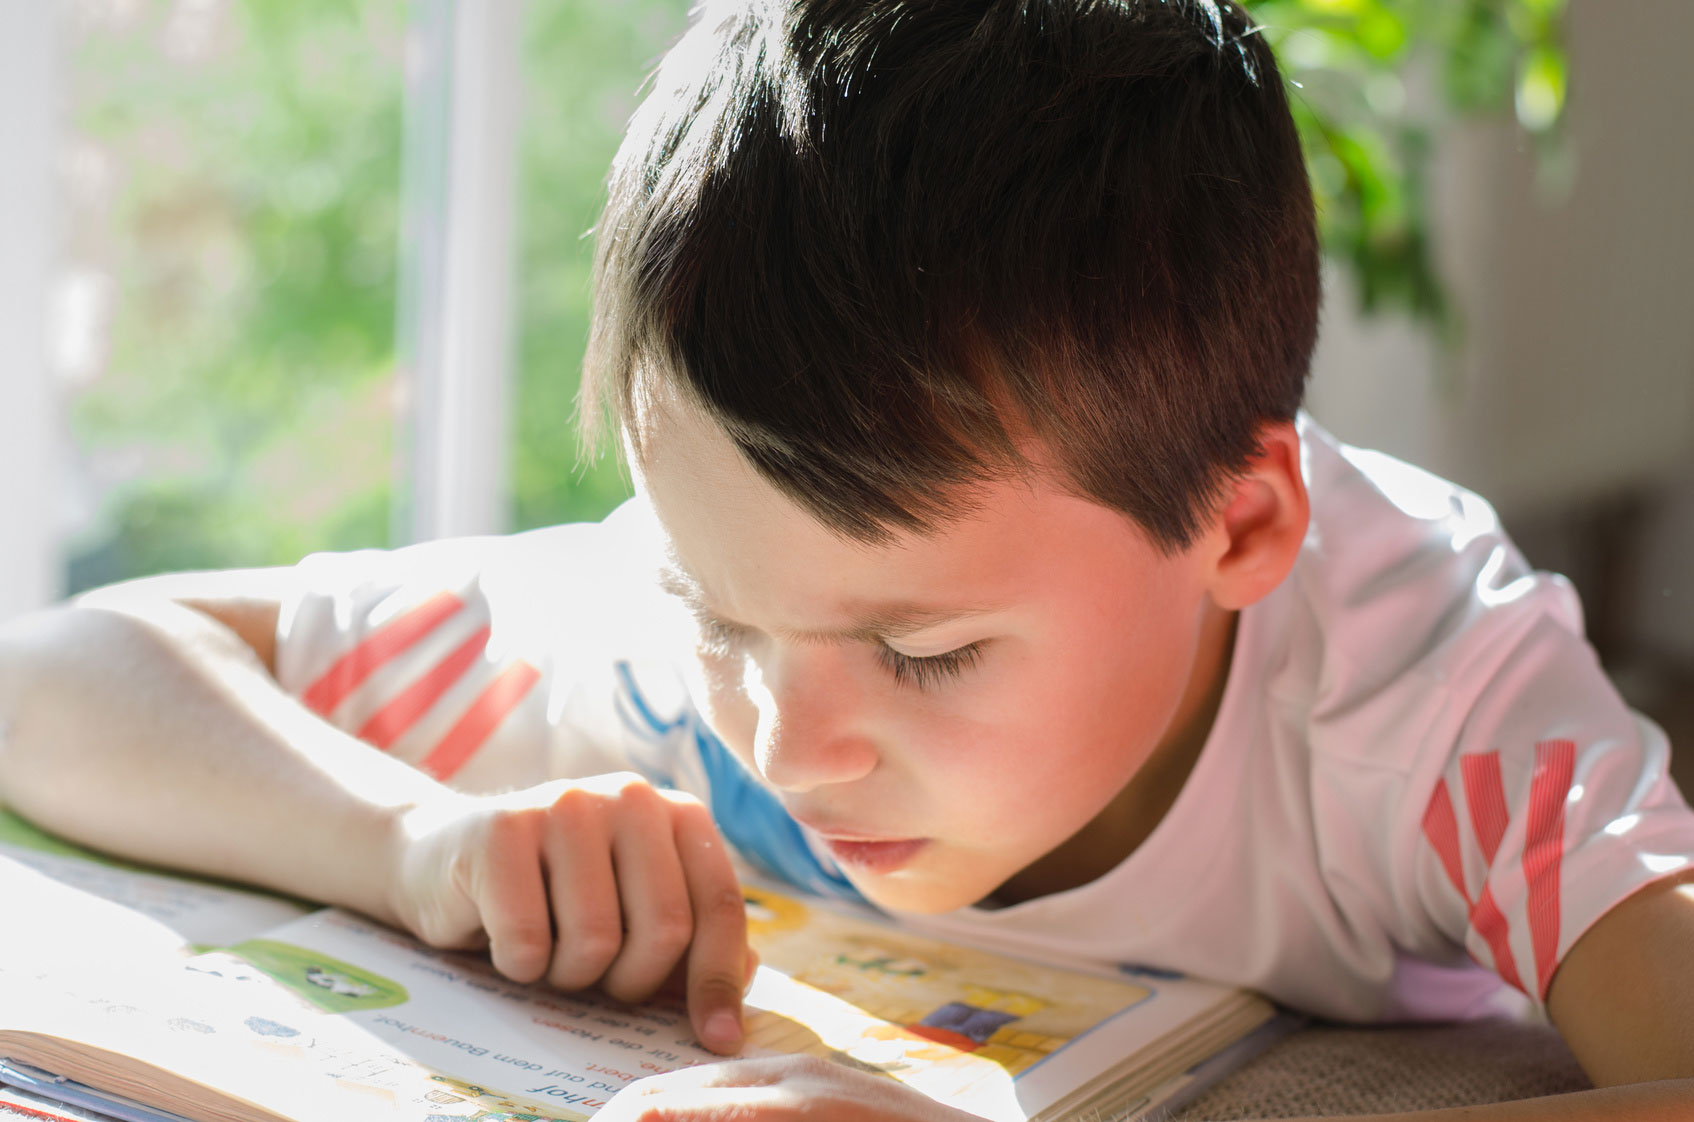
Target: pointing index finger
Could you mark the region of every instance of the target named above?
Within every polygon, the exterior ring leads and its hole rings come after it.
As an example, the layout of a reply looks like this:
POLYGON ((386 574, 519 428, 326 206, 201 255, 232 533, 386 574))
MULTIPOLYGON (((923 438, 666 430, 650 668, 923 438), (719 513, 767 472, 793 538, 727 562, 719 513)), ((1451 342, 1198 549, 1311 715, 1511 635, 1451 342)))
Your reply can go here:
POLYGON ((674 834, 694 915, 694 931, 687 958, 687 1005, 696 1035, 707 1048, 721 1054, 737 1053, 744 1041, 741 1001, 746 983, 749 962, 745 902, 725 845, 703 807, 684 808, 678 815, 674 834))

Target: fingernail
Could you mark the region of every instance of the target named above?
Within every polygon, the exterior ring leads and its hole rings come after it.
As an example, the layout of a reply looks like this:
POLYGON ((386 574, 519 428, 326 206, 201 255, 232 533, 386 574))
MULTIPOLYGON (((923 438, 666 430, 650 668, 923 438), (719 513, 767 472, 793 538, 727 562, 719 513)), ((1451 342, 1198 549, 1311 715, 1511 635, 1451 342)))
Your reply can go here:
POLYGON ((742 1026, 739 1018, 734 1012, 727 1010, 720 1010, 709 1015, 703 1027, 703 1043, 713 1050, 726 1051, 738 1049, 742 1042, 742 1026))

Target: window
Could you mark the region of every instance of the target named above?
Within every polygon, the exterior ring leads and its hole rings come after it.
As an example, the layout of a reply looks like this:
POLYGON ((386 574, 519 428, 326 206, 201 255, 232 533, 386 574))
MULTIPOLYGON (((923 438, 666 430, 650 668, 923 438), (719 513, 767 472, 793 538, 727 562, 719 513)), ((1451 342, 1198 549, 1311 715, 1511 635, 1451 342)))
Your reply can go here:
MULTIPOLYGON (((592 228, 610 158, 645 75, 685 23, 685 0, 370 0, 336 6, 273 0, 76 0, 59 5, 14 5, 0 20, 0 63, 10 103, 36 109, 7 133, 20 167, 50 165, 52 183, 26 196, 4 195, 6 232, 47 231, 35 256, 0 267, 0 291, 38 295, 34 325, 49 323, 44 373, 28 365, 0 391, 0 424, 58 437, 57 448, 13 449, 5 467, 49 500, 9 504, 25 524, 0 575, 17 587, 28 557, 51 558, 62 574, 30 584, 33 601, 124 577, 172 569, 287 563, 312 550, 402 543, 429 520, 408 517, 421 504, 445 504, 416 465, 437 463, 453 488, 470 472, 456 457, 464 446, 498 457, 490 529, 600 516, 628 491, 616 464, 578 471, 573 402, 587 331, 592 228), (466 282, 465 254, 451 262, 455 221, 485 268, 509 270, 507 287, 466 282), (429 389, 429 366, 454 346, 475 369, 443 394, 429 389), (489 402, 509 406, 509 420, 488 429, 489 402), (508 178, 464 178, 506 159, 508 178), (520 81, 489 62, 521 57, 520 81), (484 336, 466 353, 464 322, 484 336), (476 112, 505 129, 473 129, 476 112), (496 361, 509 355, 511 392, 496 361)), ((30 338, 28 301, 12 301, 0 331, 30 338)))
POLYGON ((375 0, 357 5, 86 0, 67 8, 60 173, 62 239, 51 356, 69 422, 68 589, 165 569, 280 563, 314 549, 385 543, 392 470, 396 271, 405 5, 399 0, 375 0))
POLYGON ((578 474, 572 410, 588 333, 589 285, 593 245, 589 234, 603 200, 605 176, 644 79, 686 25, 687 0, 532 0, 525 36, 526 122, 521 150, 522 186, 517 380, 512 472, 514 524, 520 528, 600 516, 629 492, 627 480, 615 463, 604 461, 585 474, 578 474))

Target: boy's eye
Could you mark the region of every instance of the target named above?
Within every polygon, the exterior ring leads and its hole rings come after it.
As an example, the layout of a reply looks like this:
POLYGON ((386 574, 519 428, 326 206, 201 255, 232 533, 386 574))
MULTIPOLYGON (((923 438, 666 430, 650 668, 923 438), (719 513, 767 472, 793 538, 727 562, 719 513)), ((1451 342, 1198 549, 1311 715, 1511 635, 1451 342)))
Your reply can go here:
POLYGON ((892 675, 897 685, 913 685, 921 690, 930 688, 959 677, 979 661, 983 644, 975 642, 950 651, 928 656, 913 656, 904 654, 884 644, 879 647, 878 659, 892 675))
MULTIPOLYGON (((961 676, 979 661, 984 643, 980 640, 936 655, 919 656, 905 654, 885 644, 877 644, 877 659, 892 676, 897 685, 929 689, 961 676)), ((723 658, 735 656, 748 642, 749 629, 702 613, 697 618, 701 651, 707 655, 723 658)))

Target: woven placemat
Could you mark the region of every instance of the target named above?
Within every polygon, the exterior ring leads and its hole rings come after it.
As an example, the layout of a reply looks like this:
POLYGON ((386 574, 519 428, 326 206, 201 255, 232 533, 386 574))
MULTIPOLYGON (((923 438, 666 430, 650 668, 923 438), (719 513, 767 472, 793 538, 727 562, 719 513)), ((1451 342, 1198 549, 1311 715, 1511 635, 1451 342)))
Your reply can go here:
POLYGON ((1549 1025, 1492 1019, 1456 1025, 1368 1027, 1317 1024, 1295 1032, 1197 1098, 1176 1116, 1183 1122, 1223 1122, 1227 1120, 1365 1114, 1461 1106, 1534 1097, 1585 1089, 1591 1085, 1557 1032, 1549 1025))

